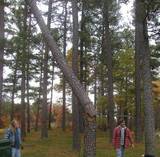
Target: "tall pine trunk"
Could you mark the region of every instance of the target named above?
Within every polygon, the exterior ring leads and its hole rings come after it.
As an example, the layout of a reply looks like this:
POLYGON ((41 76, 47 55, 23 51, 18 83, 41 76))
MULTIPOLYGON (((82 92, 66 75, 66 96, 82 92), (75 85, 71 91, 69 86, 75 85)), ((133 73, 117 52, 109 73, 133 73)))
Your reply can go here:
POLYGON ((140 4, 136 4, 136 9, 135 26, 136 24, 135 30, 136 34, 135 32, 135 138, 136 142, 141 142, 142 140, 142 116, 141 118, 142 112, 142 103, 141 99, 142 95, 141 96, 142 84, 142 66, 143 54, 141 53, 142 49, 143 39, 142 24, 139 24, 139 18, 141 17, 141 13, 142 9, 138 7, 143 7, 141 6, 137 6, 140 4))
MULTIPOLYGON (((73 0, 72 3, 72 8, 73 24, 73 44, 72 61, 72 68, 75 75, 76 76, 78 76, 78 42, 79 38, 78 31, 78 8, 77 6, 78 2, 77 0, 73 0)), ((78 150, 80 150, 80 134, 79 130, 80 132, 79 123, 79 108, 78 103, 79 103, 75 95, 73 93, 72 96, 72 121, 73 137, 73 149, 78 150)))
MULTIPOLYGON (((64 132, 66 128, 66 83, 64 75, 63 76, 63 101, 62 116, 62 128, 64 132)), ((65 3, 65 8, 64 6, 65 11, 64 18, 64 30, 63 45, 63 53, 65 59, 66 57, 66 50, 67 42, 66 44, 67 30, 67 5, 68 1, 66 0, 65 3)))
POLYGON ((38 98, 37 105, 36 117, 35 124, 35 131, 38 131, 39 118, 40 112, 40 107, 42 103, 41 101, 42 89, 42 80, 43 66, 43 60, 42 62, 43 56, 43 51, 39 51, 41 52, 40 67, 40 73, 39 88, 38 98))
MULTIPOLYGON (((3 62, 4 58, 4 0, 1 0, 0 3, 0 117, 1 119, 2 109, 2 104, 3 100, 2 99, 3 83, 3 64, 4 60, 3 62)), ((0 126, 1 128, 1 123, 0 126)))
POLYGON ((16 89, 17 77, 17 71, 19 60, 19 47, 17 50, 16 58, 15 63, 16 61, 15 65, 14 69, 15 68, 14 70, 12 84, 13 84, 12 87, 13 85, 12 89, 11 104, 11 117, 10 115, 11 122, 14 118, 14 114, 15 106, 15 101, 14 103, 16 89))
POLYGON ((21 83, 21 100, 22 110, 21 115, 22 119, 21 121, 22 135, 23 139, 26 135, 26 107, 25 98, 26 82, 26 56, 27 50, 26 52, 27 46, 27 23, 28 9, 26 3, 25 4, 24 8, 23 12, 24 10, 23 25, 23 30, 22 28, 23 34, 22 32, 23 36, 21 37, 23 37, 22 41, 23 45, 22 49, 21 64, 22 64, 21 67, 22 74, 21 83))
POLYGON ((68 66, 63 56, 59 50, 56 44, 49 31, 49 30, 45 24, 43 19, 37 6, 35 0, 26 0, 27 4, 28 3, 38 22, 44 37, 51 51, 53 56, 55 59, 57 63, 57 64, 62 71, 66 79, 72 88, 72 89, 74 93, 77 97, 84 109, 85 113, 84 112, 85 118, 85 127, 84 148, 84 157, 95 157, 96 155, 96 118, 95 120, 96 113, 95 109, 87 94, 76 77, 73 72, 68 66))
POLYGON ((114 126, 114 110, 113 93, 113 81, 112 68, 113 70, 112 61, 112 56, 111 39, 109 25, 109 5, 108 1, 104 1, 104 26, 105 30, 104 37, 104 47, 103 45, 104 50, 102 51, 104 51, 106 55, 106 59, 107 71, 108 69, 107 74, 108 81, 107 84, 108 84, 107 87, 107 91, 108 97, 107 95, 108 103, 108 119, 109 125, 108 123, 109 127, 110 139, 111 142, 114 126))
POLYGON ((31 116, 30 111, 30 107, 29 94, 30 96, 29 91, 29 87, 30 87, 29 83, 30 69, 30 65, 29 67, 30 61, 30 47, 31 33, 31 15, 30 13, 29 20, 28 35, 28 45, 27 43, 28 48, 27 51, 28 49, 27 54, 27 72, 26 76, 27 74, 26 80, 26 84, 27 88, 26 86, 27 90, 27 131, 29 134, 31 129, 30 122, 30 117, 31 119, 30 114, 31 116))
MULTIPOLYGON (((79 71, 80 75, 79 73, 80 78, 78 79, 80 79, 80 83, 81 83, 83 87, 84 83, 84 69, 83 71, 84 63, 84 39, 83 35, 81 35, 80 38, 80 64, 79 71)), ((81 29, 81 34, 85 34, 84 33, 85 29, 85 13, 84 15, 85 9, 85 5, 83 0, 82 3, 82 8, 81 15, 82 13, 81 22, 81 27, 80 25, 81 29)), ((84 120, 82 107, 80 107, 79 110, 79 122, 80 132, 83 133, 84 131, 84 120)))
POLYGON ((49 111, 49 115, 48 128, 51 129, 51 125, 52 115, 52 110, 53 96, 53 89, 54 75, 54 61, 52 67, 52 72, 51 85, 51 95, 50 102, 49 111))
MULTIPOLYGON (((48 136, 48 109, 47 98, 47 94, 48 78, 48 62, 49 48, 47 44, 46 43, 45 50, 44 58, 43 65, 44 65, 43 68, 44 68, 43 70, 44 74, 43 79, 43 97, 42 112, 42 125, 40 126, 42 126, 41 130, 42 128, 41 133, 41 138, 47 138, 48 136)), ((52 6, 52 0, 49 0, 48 7, 48 11, 47 26, 50 31, 51 20, 52 6)))
POLYGON ((136 52, 139 56, 143 56, 143 74, 144 95, 144 104, 145 126, 145 157, 154 157, 155 153, 155 128, 154 113, 152 101, 152 90, 151 83, 150 60, 149 43, 148 38, 147 19, 147 14, 146 5, 144 1, 142 0, 136 0, 135 7, 136 5, 136 12, 135 16, 136 20, 136 35, 135 33, 136 39, 136 52))

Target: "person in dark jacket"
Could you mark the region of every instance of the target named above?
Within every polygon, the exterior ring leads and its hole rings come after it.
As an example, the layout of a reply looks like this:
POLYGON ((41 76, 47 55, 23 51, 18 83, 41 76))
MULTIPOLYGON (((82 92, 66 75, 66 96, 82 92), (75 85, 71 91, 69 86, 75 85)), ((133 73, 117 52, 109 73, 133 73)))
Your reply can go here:
POLYGON ((10 140, 12 149, 12 157, 21 157, 21 150, 20 152, 21 144, 21 130, 19 126, 19 123, 15 120, 13 120, 10 125, 10 127, 6 130, 5 137, 5 138, 10 140))

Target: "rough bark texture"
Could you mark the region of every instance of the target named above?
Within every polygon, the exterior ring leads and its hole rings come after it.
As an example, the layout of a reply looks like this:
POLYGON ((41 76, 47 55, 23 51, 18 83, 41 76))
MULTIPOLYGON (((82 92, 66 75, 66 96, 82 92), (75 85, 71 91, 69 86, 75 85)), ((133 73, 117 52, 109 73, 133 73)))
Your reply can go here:
POLYGON ((31 119, 30 114, 30 103, 29 99, 30 101, 29 96, 29 89, 30 87, 29 82, 30 68, 30 45, 29 47, 30 43, 31 39, 30 41, 31 37, 31 14, 29 14, 29 19, 28 34, 28 41, 27 39, 28 44, 27 59, 27 85, 26 83, 27 87, 27 131, 29 134, 31 130, 31 126, 30 119, 31 119))
MULTIPOLYGON (((141 44, 143 43, 143 32, 140 32, 142 26, 138 23, 139 14, 141 14, 139 10, 139 8, 136 8, 136 18, 135 22, 136 26, 135 31, 136 31, 135 38, 135 92, 135 111, 135 136, 136 142, 138 142, 142 141, 142 120, 141 113, 141 98, 142 80, 142 65, 143 55, 139 52, 141 52, 142 48, 141 44)), ((137 6, 139 7, 141 6, 137 6)))
POLYGON ((108 101, 108 115, 110 134, 110 142, 112 137, 114 126, 114 110, 113 93, 113 84, 112 67, 112 55, 111 40, 109 26, 109 15, 108 11, 109 5, 108 7, 109 3, 106 1, 104 1, 104 25, 105 31, 104 36, 105 34, 104 39, 104 46, 103 46, 105 54, 106 54, 106 61, 108 73, 107 75, 108 79, 108 85, 107 89, 108 99, 107 97, 108 101))
POLYGON ((44 56, 43 65, 44 63, 43 69, 44 67, 43 72, 44 70, 43 83, 43 90, 42 92, 43 96, 42 105, 42 109, 41 124, 41 138, 48 138, 48 111, 47 96, 47 91, 48 79, 47 81, 48 73, 48 48, 46 48, 44 56))
POLYGON ((3 59, 4 55, 4 0, 1 0, 0 3, 0 116, 1 118, 2 110, 2 98, 3 82, 3 61, 4 57, 3 59))
MULTIPOLYGON (((81 84, 84 85, 84 69, 83 71, 84 63, 84 37, 81 35, 80 37, 80 61, 79 74, 80 72, 79 77, 80 75, 79 79, 81 84)), ((85 13, 84 15, 85 10, 84 7, 85 9, 84 5, 85 7, 84 1, 82 1, 82 5, 81 14, 82 14, 81 21, 81 27, 80 25, 81 29, 81 33, 82 34, 84 33, 85 29, 85 13)), ((79 121, 80 128, 80 132, 83 133, 84 131, 84 119, 82 113, 83 111, 81 107, 79 109, 79 119, 80 123, 79 121)))
MULTIPOLYGON (((73 44, 72 61, 72 68, 75 75, 76 76, 78 76, 78 42, 79 38, 78 31, 78 13, 77 0, 73 0, 72 3, 72 8, 73 24, 73 44)), ((78 150, 80 150, 80 138, 79 129, 80 131, 79 124, 79 110, 78 101, 75 95, 73 93, 72 95, 72 118, 73 140, 73 149, 78 150)))
POLYGON ((52 52, 52 54, 55 59, 57 63, 57 64, 62 71, 66 79, 72 88, 72 89, 74 93, 77 97, 84 109, 86 117, 90 117, 89 118, 85 118, 87 126, 86 127, 86 132, 85 137, 86 135, 85 142, 85 157, 95 157, 96 151, 95 140, 96 142, 96 133, 95 131, 96 127, 96 123, 95 119, 96 113, 95 109, 88 96, 87 95, 87 94, 81 85, 77 78, 72 71, 68 66, 65 61, 63 54, 61 54, 56 44, 49 31, 49 30, 45 24, 43 19, 38 9, 34 0, 26 0, 26 1, 29 5, 37 20, 42 31, 44 37, 49 47, 52 52), (88 120, 90 119, 91 121, 88 120))
POLYGON ((48 128, 51 129, 51 125, 52 113, 52 106, 53 100, 52 102, 53 96, 53 89, 54 75, 54 64, 53 62, 52 69, 52 77, 51 90, 51 95, 50 102, 49 111, 49 115, 48 128))
POLYGON ((29 94, 29 85, 30 87, 29 82, 29 50, 28 52, 28 57, 27 70, 27 84, 26 82, 27 90, 27 132, 30 133, 30 107, 29 94))
MULTIPOLYGON (((62 118, 62 127, 63 131, 65 131, 66 125, 66 112, 65 114, 66 110, 66 83, 64 75, 63 77, 63 103, 62 118)), ((66 42, 67 28, 67 5, 68 1, 66 0, 65 3, 65 8, 64 23, 64 30, 63 45, 63 53, 65 59, 66 57, 66 46, 67 46, 66 42)))
MULTIPOLYGON (((44 60, 43 64, 44 64, 43 68, 44 66, 43 73, 44 71, 43 84, 43 97, 42 112, 42 119, 41 138, 48 138, 48 118, 49 120, 48 114, 48 110, 47 95, 48 78, 48 62, 49 48, 47 44, 46 43, 45 49, 44 60)), ((48 10, 47 25, 47 26, 50 31, 51 20, 52 4, 52 0, 49 0, 48 6, 48 10)))
MULTIPOLYGON (((35 131, 38 131, 39 118, 39 114, 41 103, 42 88, 42 76, 43 70, 42 65, 43 67, 42 60, 41 60, 40 60, 40 75, 39 88, 39 92, 37 106, 36 118, 35 123, 35 131)), ((41 50, 42 55, 41 53, 41 59, 44 58, 43 57, 43 53, 41 50)))
POLYGON ((27 50, 26 52, 27 46, 27 23, 28 9, 26 4, 25 3, 24 10, 23 26, 22 30, 23 32, 22 40, 24 41, 22 41, 23 45, 22 50, 21 62, 22 66, 21 69, 22 73, 21 84, 21 101, 22 109, 21 116, 22 118, 21 123, 22 135, 23 139, 26 135, 26 107, 25 98, 26 82, 26 56, 27 50))
POLYGON ((84 151, 84 157, 95 157, 96 155, 96 137, 95 139, 96 135, 96 128, 95 124, 96 118, 92 118, 92 119, 87 115, 86 114, 85 121, 85 126, 84 141, 84 146, 85 144, 84 151))
POLYGON ((13 83, 12 87, 13 86, 12 90, 12 94, 11 98, 12 96, 11 101, 11 118, 10 116, 11 122, 14 118, 14 109, 15 105, 14 104, 15 92, 16 88, 17 76, 17 72, 19 57, 19 52, 17 49, 16 60, 15 67, 13 76, 12 85, 13 83))
POLYGON ((139 45, 141 49, 139 52, 143 57, 143 71, 144 97, 144 104, 145 126, 145 155, 146 157, 155 155, 155 128, 154 113, 152 101, 152 94, 151 79, 150 64, 150 60, 149 43, 148 38, 147 19, 147 13, 145 4, 143 0, 136 0, 136 25, 137 29, 136 34, 136 38, 140 37, 139 38, 139 43, 135 43, 137 44, 141 44, 139 45))

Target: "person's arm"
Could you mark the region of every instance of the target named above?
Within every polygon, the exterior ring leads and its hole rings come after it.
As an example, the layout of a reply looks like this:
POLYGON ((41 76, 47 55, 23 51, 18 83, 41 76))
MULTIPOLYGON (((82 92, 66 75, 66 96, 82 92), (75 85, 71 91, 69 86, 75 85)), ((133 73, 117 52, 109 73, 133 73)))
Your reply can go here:
POLYGON ((21 145, 22 144, 21 135, 21 130, 22 129, 18 128, 18 136, 20 144, 21 145))
POLYGON ((22 129, 18 128, 18 135, 20 144, 20 148, 23 149, 22 141, 21 134, 21 130, 22 129))
POLYGON ((113 136, 112 141, 113 146, 115 147, 116 137, 116 127, 113 132, 113 136))
POLYGON ((4 138, 7 139, 9 139, 9 129, 6 129, 4 134, 4 138))
POLYGON ((132 134, 129 128, 128 130, 128 134, 129 140, 131 144, 132 147, 134 147, 134 144, 132 134))

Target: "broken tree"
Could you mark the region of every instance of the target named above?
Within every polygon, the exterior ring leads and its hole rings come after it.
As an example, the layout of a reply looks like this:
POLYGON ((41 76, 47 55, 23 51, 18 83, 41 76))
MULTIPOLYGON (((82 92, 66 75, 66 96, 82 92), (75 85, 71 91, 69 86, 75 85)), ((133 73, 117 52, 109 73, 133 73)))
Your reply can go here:
POLYGON ((95 157, 96 155, 96 112, 94 107, 87 94, 80 83, 76 76, 75 76, 73 72, 68 66, 65 60, 63 55, 59 50, 56 43, 50 33, 43 19, 37 6, 36 5, 36 1, 34 0, 26 0, 27 4, 30 6, 31 10, 35 17, 38 23, 41 30, 46 43, 47 43, 57 64, 62 71, 66 79, 70 85, 74 93, 78 99, 79 99, 80 103, 84 109, 85 113, 84 112, 85 120, 85 127, 84 146, 84 156, 87 157, 95 157))

